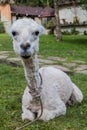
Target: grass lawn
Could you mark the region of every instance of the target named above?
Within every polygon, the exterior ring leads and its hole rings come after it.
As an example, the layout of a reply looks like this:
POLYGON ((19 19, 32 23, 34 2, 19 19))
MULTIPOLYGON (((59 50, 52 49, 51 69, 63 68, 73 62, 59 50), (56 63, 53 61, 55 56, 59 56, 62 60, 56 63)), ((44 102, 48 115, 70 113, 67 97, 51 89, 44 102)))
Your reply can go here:
MULTIPOLYGON (((26 83, 24 75, 23 68, 13 67, 4 64, 0 64, 0 130, 15 130, 15 128, 21 126, 27 122, 25 120, 24 123, 21 119, 21 98, 26 85, 26 83)), ((87 75, 74 73, 75 74, 69 76, 72 78, 72 79, 79 87, 82 91, 84 96, 84 99, 82 103, 80 104, 76 104, 75 106, 69 107, 67 108, 67 112, 65 116, 61 116, 54 119, 48 122, 44 122, 38 121, 33 124, 27 128, 23 129, 26 130, 87 130, 87 75)), ((87 36, 63 36, 63 41, 58 43, 56 41, 54 36, 53 35, 49 35, 47 36, 42 36, 40 39, 40 49, 39 54, 45 56, 43 57, 54 56, 67 57, 67 61, 76 60, 81 60, 86 62, 87 64, 87 36)), ((0 51, 11 51, 11 55, 14 56, 16 56, 15 55, 12 48, 12 41, 8 35, 4 34, 0 34, 0 51)))

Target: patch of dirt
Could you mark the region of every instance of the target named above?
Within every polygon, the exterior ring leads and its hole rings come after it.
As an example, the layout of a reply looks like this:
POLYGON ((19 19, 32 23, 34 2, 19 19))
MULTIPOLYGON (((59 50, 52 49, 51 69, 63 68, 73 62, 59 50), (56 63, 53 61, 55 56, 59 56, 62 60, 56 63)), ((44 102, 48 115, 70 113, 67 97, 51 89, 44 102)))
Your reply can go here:
POLYGON ((51 60, 43 59, 39 59, 40 64, 41 63, 50 64, 54 64, 55 62, 51 60))
POLYGON ((13 62, 17 61, 20 61, 22 59, 18 58, 8 58, 9 61, 15 61, 13 62))
POLYGON ((67 59, 68 58, 64 58, 51 56, 47 58, 51 60, 62 61, 66 61, 67 59))
POLYGON ((64 63, 65 66, 70 67, 75 67, 76 65, 76 63, 64 63))
POLYGON ((9 56, 3 56, 5 55, 2 56, 1 54, 0 59, 5 59, 9 56))

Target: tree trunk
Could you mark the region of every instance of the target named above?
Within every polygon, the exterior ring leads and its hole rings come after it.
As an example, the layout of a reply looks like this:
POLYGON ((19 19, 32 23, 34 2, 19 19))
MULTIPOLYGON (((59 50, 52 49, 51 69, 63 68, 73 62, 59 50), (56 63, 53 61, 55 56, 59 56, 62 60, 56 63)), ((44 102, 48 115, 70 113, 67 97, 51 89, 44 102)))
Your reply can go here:
POLYGON ((47 5, 49 8, 49 0, 47 0, 47 5))
POLYGON ((59 15, 59 9, 58 0, 54 0, 54 6, 55 12, 56 24, 56 35, 57 41, 61 41, 62 40, 61 29, 59 15))

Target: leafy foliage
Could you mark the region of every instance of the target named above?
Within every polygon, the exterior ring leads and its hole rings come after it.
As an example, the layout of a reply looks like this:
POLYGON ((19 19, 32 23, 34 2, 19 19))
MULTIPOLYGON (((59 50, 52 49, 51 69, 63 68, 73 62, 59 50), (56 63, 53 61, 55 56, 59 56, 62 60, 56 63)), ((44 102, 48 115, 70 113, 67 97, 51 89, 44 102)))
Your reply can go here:
POLYGON ((33 6, 44 6, 42 7, 47 6, 53 6, 53 0, 15 0, 15 3, 19 4, 23 4, 33 6))
POLYGON ((87 10, 87 0, 80 0, 83 8, 87 10))
POLYGON ((13 3, 13 0, 0 0, 0 4, 12 3, 13 3))
POLYGON ((0 33, 4 33, 5 31, 4 26, 2 22, 0 22, 0 33))

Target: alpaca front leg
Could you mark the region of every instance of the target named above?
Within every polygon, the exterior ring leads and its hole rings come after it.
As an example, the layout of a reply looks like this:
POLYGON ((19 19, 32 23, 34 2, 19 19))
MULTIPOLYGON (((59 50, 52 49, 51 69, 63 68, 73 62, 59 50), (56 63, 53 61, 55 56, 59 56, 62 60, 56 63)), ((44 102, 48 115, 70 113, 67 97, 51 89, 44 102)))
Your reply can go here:
MULTIPOLYGON (((58 101, 60 102, 58 106, 57 107, 53 106, 48 107, 47 109, 45 108, 43 109, 43 113, 41 117, 40 116, 40 120, 47 121, 52 119, 61 115, 65 115, 66 113, 66 107, 63 101, 58 101)), ((41 111, 40 109, 38 115, 39 116, 41 112, 41 111)), ((54 105, 55 105, 55 104, 54 103, 54 105)))
POLYGON ((31 100, 32 102, 32 96, 30 95, 28 87, 26 87, 26 88, 23 95, 22 102, 22 112, 23 110, 22 116, 22 120, 26 120, 25 119, 32 121, 36 118, 35 117, 33 113, 33 111, 32 113, 29 109, 30 103, 31 100))
POLYGON ((34 114, 29 110, 27 109, 23 106, 22 107, 23 112, 22 115, 22 120, 26 120, 33 121, 35 118, 34 114))

